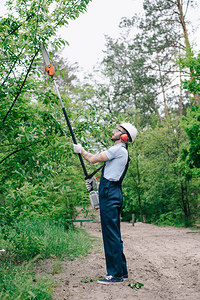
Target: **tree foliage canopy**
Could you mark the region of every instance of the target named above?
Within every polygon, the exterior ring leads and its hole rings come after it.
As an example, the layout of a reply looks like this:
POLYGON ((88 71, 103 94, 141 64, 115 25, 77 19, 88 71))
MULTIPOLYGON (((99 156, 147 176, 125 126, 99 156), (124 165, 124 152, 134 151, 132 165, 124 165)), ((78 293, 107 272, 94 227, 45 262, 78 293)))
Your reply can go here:
MULTIPOLYGON (((69 227, 69 219, 75 218, 77 205, 85 209, 89 204, 88 196, 84 184, 84 177, 78 158, 73 154, 71 138, 59 105, 59 100, 53 88, 51 79, 44 75, 42 58, 40 52, 41 42, 46 46, 54 63, 57 80, 63 101, 78 141, 89 151, 101 151, 111 145, 110 136, 115 124, 125 121, 135 124, 139 133, 133 145, 128 146, 131 163, 124 184, 124 196, 123 219, 130 220, 132 212, 136 214, 136 218, 142 221, 145 215, 148 222, 170 225, 191 224, 192 217, 199 218, 199 127, 199 106, 194 104, 194 99, 199 91, 199 55, 194 54, 186 41, 186 24, 182 12, 190 2, 149 0, 144 0, 144 15, 139 17, 135 15, 131 19, 123 18, 120 24, 122 35, 117 41, 107 36, 105 54, 99 71, 105 82, 97 82, 92 75, 88 81, 81 82, 76 78, 77 65, 72 65, 60 58, 58 50, 67 42, 56 37, 57 29, 67 23, 69 19, 76 19, 80 13, 85 12, 89 0, 67 1, 53 0, 37 2, 33 0, 25 1, 8 1, 9 15, 1 18, 0 37, 2 71, 0 75, 1 95, 0 110, 1 114, 0 125, 0 164, 1 168, 0 183, 0 215, 1 225, 12 224, 13 220, 24 218, 50 218, 69 227)), ((85 163, 89 172, 97 168, 85 163)))

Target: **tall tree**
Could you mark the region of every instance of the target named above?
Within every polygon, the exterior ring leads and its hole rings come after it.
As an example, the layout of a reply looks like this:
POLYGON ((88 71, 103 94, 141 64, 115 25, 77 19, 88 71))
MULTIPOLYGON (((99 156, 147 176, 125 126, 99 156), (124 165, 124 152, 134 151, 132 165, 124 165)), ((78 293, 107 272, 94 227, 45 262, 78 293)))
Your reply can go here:
POLYGON ((39 2, 32 0, 26 1, 20 0, 18 1, 12 0, 8 2, 8 8, 10 12, 7 17, 1 17, 1 25, 0 34, 1 38, 0 45, 2 50, 1 53, 1 58, 4 63, 3 66, 3 70, 0 75, 1 90, 1 94, 6 96, 7 101, 5 107, 6 108, 2 118, 3 123, 5 122, 25 87, 29 75, 35 72, 36 68, 37 57, 40 52, 40 46, 43 42, 47 47, 50 40, 55 47, 59 47, 66 42, 62 39, 56 37, 56 32, 59 27, 65 24, 67 24, 69 19, 75 19, 82 12, 86 11, 86 6, 90 0, 66 1, 45 0, 39 2))
POLYGON ((141 56, 145 59, 146 67, 149 73, 154 75, 157 79, 157 83, 160 91, 159 101, 162 95, 165 119, 166 119, 170 109, 173 110, 176 104, 176 99, 179 99, 179 109, 181 115, 182 113, 184 104, 187 98, 183 93, 179 93, 178 85, 180 86, 178 79, 181 75, 176 62, 183 53, 187 52, 190 47, 187 28, 186 29, 187 22, 185 21, 186 17, 187 8, 191 1, 182 1, 182 2, 175 0, 166 1, 152 0, 154 1, 145 0, 143 4, 144 10, 144 16, 139 18, 135 16, 131 19, 124 18, 121 23, 121 26, 127 28, 132 33, 131 27, 136 29, 137 31, 136 37, 129 41, 129 45, 132 45, 132 48, 138 50, 137 56, 141 56), (185 12, 183 15, 183 7, 185 7, 185 12))
MULTIPOLYGON (((171 41, 173 46, 178 50, 177 46, 179 46, 179 49, 183 49, 183 40, 180 45, 180 42, 184 36, 184 45, 185 43, 184 51, 190 55, 192 54, 192 51, 189 36, 187 25, 188 25, 187 18, 187 10, 190 5, 194 5, 196 1, 186 0, 188 1, 172 0, 168 0, 163 2, 156 0, 152 1, 146 0, 144 2, 144 7, 146 16, 148 16, 151 11, 153 12, 153 16, 151 13, 151 21, 152 19, 156 20, 155 24, 161 24, 161 26, 169 31, 168 36, 169 38, 171 33, 171 38, 167 41, 171 41), (172 34, 174 37, 173 39, 172 34)), ((199 105, 199 98, 198 93, 194 93, 195 101, 195 105, 199 105)), ((190 69, 190 74, 191 80, 194 76, 194 71, 192 67, 190 69)), ((166 48, 170 51, 171 46, 166 48)))
MULTIPOLYGON (((66 41, 56 37, 56 32, 59 27, 68 23, 68 20, 77 18, 79 14, 86 11, 86 6, 90 0, 65 1, 57 0, 40 1, 30 0, 26 1, 20 0, 12 0, 7 3, 9 12, 7 16, 0 18, 0 45, 1 49, 0 58, 3 63, 0 75, 0 94, 1 98, 0 107, 0 166, 1 170, 0 181, 0 204, 4 209, 3 216, 10 204, 13 208, 13 212, 22 210, 26 206, 30 208, 33 204, 28 204, 29 199, 21 196, 28 189, 33 190, 35 196, 33 197, 35 202, 34 207, 38 207, 37 203, 47 195, 48 188, 54 192, 66 193, 67 197, 70 198, 68 185, 70 169, 73 164, 70 160, 72 155, 70 151, 68 131, 64 141, 65 127, 57 96, 44 80, 38 66, 41 60, 40 46, 42 42, 48 49, 61 47, 66 41), (52 182, 58 182, 58 177, 63 178, 55 192, 52 182)), ((73 87, 75 76, 71 71, 72 67, 65 64, 63 71, 66 80, 64 84, 60 77, 59 84, 71 91, 73 87)), ((64 102, 73 106, 69 97, 65 97, 64 102)), ((47 204, 43 203, 41 207, 45 208, 47 204)), ((7 216, 9 221, 9 212, 7 216)))
POLYGON ((106 55, 102 63, 103 65, 103 70, 104 74, 109 81, 109 89, 112 96, 112 101, 110 101, 112 111, 116 113, 131 113, 135 111, 134 115, 139 114, 140 116, 140 124, 137 125, 144 127, 146 123, 150 123, 151 115, 158 115, 160 118, 156 101, 156 96, 157 92, 156 87, 156 79, 154 75, 148 73, 147 71, 144 57, 138 53, 137 49, 134 48, 125 41, 125 38, 116 42, 107 37, 107 46, 106 55))

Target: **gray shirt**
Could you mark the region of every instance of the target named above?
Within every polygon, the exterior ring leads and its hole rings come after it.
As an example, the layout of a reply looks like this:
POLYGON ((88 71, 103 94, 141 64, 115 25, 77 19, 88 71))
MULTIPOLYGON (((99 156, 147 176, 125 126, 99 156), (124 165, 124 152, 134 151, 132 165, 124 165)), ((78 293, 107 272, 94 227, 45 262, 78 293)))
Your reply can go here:
POLYGON ((118 181, 122 175, 123 173, 128 160, 128 152, 125 147, 125 145, 124 143, 120 143, 120 144, 115 145, 105 151, 105 153, 107 156, 109 160, 107 162, 106 160, 104 171, 104 176, 107 180, 114 181, 118 181))

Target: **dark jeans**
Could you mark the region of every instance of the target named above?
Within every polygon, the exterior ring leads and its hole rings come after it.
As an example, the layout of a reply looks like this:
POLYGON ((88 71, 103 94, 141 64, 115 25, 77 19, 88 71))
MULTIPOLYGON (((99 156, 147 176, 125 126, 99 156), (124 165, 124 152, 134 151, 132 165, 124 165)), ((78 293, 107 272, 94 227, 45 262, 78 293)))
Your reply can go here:
POLYGON ((122 208, 123 197, 120 183, 111 182, 106 179, 102 176, 99 189, 100 212, 101 220, 101 224, 104 246, 105 256, 106 260, 107 274, 116 277, 120 277, 128 273, 126 264, 126 260, 125 256, 123 252, 123 243, 121 239, 120 224, 120 216, 122 208))

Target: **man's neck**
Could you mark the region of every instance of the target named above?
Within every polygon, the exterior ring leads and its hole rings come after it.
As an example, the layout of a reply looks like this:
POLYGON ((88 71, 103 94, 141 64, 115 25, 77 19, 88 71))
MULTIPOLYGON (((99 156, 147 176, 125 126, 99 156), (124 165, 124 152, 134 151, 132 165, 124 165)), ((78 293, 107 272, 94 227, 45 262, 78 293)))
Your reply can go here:
POLYGON ((121 139, 116 141, 115 141, 114 145, 116 145, 122 143, 121 139))

